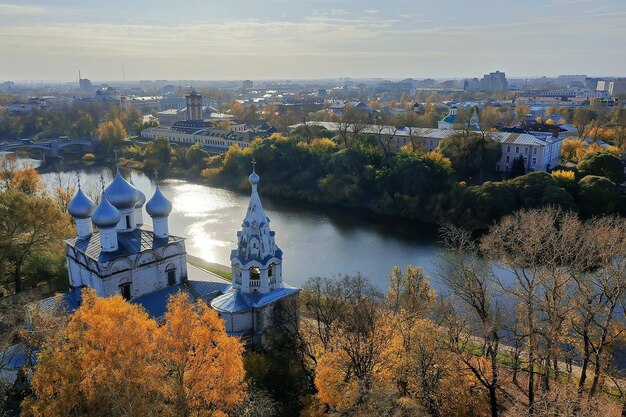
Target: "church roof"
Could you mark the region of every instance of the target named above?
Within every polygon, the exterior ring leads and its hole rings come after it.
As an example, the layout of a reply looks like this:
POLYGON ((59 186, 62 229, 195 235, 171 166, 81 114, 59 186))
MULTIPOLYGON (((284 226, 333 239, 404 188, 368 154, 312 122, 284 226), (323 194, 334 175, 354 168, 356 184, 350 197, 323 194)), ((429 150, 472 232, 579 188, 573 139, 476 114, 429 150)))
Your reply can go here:
POLYGON ((172 204, 163 194, 157 184, 153 197, 147 202, 146 206, 146 210, 148 214, 152 217, 168 217, 172 210, 172 204))
POLYGON ((211 303, 211 307, 220 312, 235 313, 243 313, 253 309, 262 307, 275 301, 300 291, 299 289, 291 287, 287 287, 272 290, 266 293, 246 293, 234 288, 229 289, 226 293, 215 298, 211 303))
POLYGON ((94 202, 90 198, 85 195, 79 185, 78 191, 68 206, 68 210, 69 214, 75 218, 89 218, 93 213, 96 207, 94 202))
POLYGON ((116 175, 113 181, 105 189, 105 195, 112 205, 119 209, 123 209, 134 208, 137 201, 138 196, 136 188, 124 179, 121 174, 118 167, 116 175))
POLYGON ((120 220, 120 213, 118 209, 112 204, 109 201, 105 194, 103 192, 100 203, 93 213, 92 216, 92 220, 95 225, 100 228, 111 228, 117 225, 120 220))
POLYGON ((224 291, 230 285, 226 282, 212 281, 185 281, 145 295, 135 298, 131 302, 142 306, 148 313, 152 317, 159 319, 163 317, 167 310, 167 305, 169 297, 181 291, 186 292, 189 296, 192 302, 200 299, 209 301, 224 291))
POLYGON ((100 244, 99 232, 94 232, 92 235, 84 237, 77 237, 66 240, 67 244, 83 253, 89 258, 99 263, 106 262, 119 257, 123 257, 140 253, 144 251, 163 247, 171 243, 183 242, 183 238, 170 235, 166 238, 156 237, 152 231, 144 230, 139 228, 128 232, 118 233, 118 250, 111 252, 103 252, 100 244))
POLYGON ((456 115, 452 115, 450 114, 448 115, 442 119, 442 122, 451 123, 449 124, 454 124, 456 119, 456 115))

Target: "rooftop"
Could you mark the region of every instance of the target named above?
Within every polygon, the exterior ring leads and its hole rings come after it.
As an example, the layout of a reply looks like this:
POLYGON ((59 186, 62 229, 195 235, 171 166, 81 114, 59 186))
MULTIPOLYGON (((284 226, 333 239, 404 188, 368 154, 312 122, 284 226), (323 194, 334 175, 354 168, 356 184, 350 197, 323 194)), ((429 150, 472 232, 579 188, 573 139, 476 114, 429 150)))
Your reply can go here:
POLYGON ((92 235, 84 237, 77 237, 66 240, 67 244, 83 253, 89 258, 99 263, 106 262, 119 257, 123 257, 166 246, 172 243, 184 242, 184 238, 173 236, 171 235, 167 238, 162 238, 156 237, 152 231, 137 228, 133 231, 127 232, 118 232, 118 249, 113 252, 102 252, 100 243, 99 232, 94 232, 92 235))

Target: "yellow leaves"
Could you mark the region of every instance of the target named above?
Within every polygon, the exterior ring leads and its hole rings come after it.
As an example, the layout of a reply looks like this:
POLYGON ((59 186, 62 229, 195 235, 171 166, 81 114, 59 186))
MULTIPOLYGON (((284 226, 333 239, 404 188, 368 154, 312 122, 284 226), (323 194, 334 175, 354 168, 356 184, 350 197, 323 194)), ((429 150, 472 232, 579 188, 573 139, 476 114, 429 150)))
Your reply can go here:
POLYGON ((598 143, 594 142, 588 145, 583 141, 576 139, 565 139, 562 144, 561 157, 564 161, 573 162, 579 162, 586 154, 607 152, 621 158, 622 152, 620 148, 613 146, 602 147, 598 143))
POLYGON ((319 361, 316 369, 315 384, 318 391, 318 398, 324 403, 336 408, 343 409, 348 408, 355 404, 358 398, 358 381, 347 372, 349 368, 349 359, 345 352, 341 350, 330 351, 323 355, 319 361))
POLYGON ((237 339, 227 336, 223 323, 216 312, 203 303, 193 305, 186 294, 180 293, 171 298, 165 318, 165 324, 156 331, 156 342, 159 347, 156 358, 166 371, 165 383, 161 386, 166 405, 166 415, 177 415, 176 410, 192 410, 203 415, 210 415, 207 410, 219 410, 226 412, 233 409, 242 402, 245 389, 243 382, 244 372, 242 357, 243 347, 237 339))
POLYGON ((559 180, 570 181, 574 181, 575 179, 575 171, 557 170, 551 173, 551 174, 555 179, 559 180))
POLYGON ((584 148, 585 144, 583 141, 576 139, 564 139, 562 144, 561 153, 561 158, 565 161, 572 162, 576 162, 585 154, 584 148))
POLYGON ((211 416, 218 412, 227 413, 241 403, 245 390, 243 379, 242 347, 238 340, 228 337, 217 314, 203 303, 192 304, 184 293, 174 296, 168 306, 167 323, 161 328, 138 306, 128 303, 120 296, 99 299, 92 290, 85 290, 81 307, 75 312, 65 330, 49 337, 43 345, 32 381, 34 397, 25 402, 24 415, 50 417, 70 415, 109 416, 169 416, 184 415, 211 416))
POLYGON ((122 122, 119 118, 114 118, 114 119, 103 122, 98 126, 98 135, 100 139, 105 145, 105 146, 112 147, 119 143, 126 138, 126 130, 122 122))
POLYGON ((314 139, 309 146, 312 151, 317 154, 329 154, 337 149, 337 144, 330 139, 326 138, 321 138, 317 139, 314 139))
POLYGON ((388 302, 391 309, 396 312, 401 309, 405 309, 408 313, 420 316, 424 316, 432 306, 435 298, 435 293, 430 287, 428 278, 424 275, 421 267, 415 267, 411 265, 407 265, 405 273, 397 266, 393 267, 387 295, 388 302))
POLYGON ((43 193, 44 187, 41 178, 35 169, 31 167, 21 170, 15 171, 9 183, 9 188, 13 189, 32 195, 43 193))

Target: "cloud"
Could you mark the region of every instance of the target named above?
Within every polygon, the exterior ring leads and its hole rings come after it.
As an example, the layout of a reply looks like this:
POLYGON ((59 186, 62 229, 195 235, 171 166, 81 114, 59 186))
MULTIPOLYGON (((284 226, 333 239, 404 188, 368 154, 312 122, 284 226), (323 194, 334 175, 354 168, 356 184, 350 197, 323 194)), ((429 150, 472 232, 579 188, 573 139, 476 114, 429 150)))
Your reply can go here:
POLYGON ((45 11, 43 8, 34 6, 26 6, 11 4, 4 3, 0 3, 0 16, 7 17, 5 16, 27 15, 40 14, 45 11))
POLYGON ((377 9, 366 9, 365 12, 367 14, 375 14, 379 13, 379 10, 377 9))

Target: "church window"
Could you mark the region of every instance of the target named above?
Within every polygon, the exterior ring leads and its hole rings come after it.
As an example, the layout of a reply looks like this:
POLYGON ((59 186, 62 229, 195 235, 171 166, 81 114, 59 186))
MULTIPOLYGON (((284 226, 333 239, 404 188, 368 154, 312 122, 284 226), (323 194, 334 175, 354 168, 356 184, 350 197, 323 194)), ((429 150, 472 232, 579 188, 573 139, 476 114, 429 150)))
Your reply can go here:
POLYGON ((131 296, 131 284, 129 283, 125 283, 121 285, 120 286, 120 292, 123 298, 127 300, 130 300, 131 296))
POLYGON ((170 286, 175 285, 177 281, 176 278, 176 270, 175 266, 171 264, 167 268, 166 273, 167 271, 168 286, 170 286))
POLYGON ((274 273, 274 264, 270 264, 268 270, 268 277, 273 277, 274 273))
POLYGON ((125 215, 126 221, 126 228, 129 229, 131 228, 130 216, 128 214, 126 217, 125 215))

